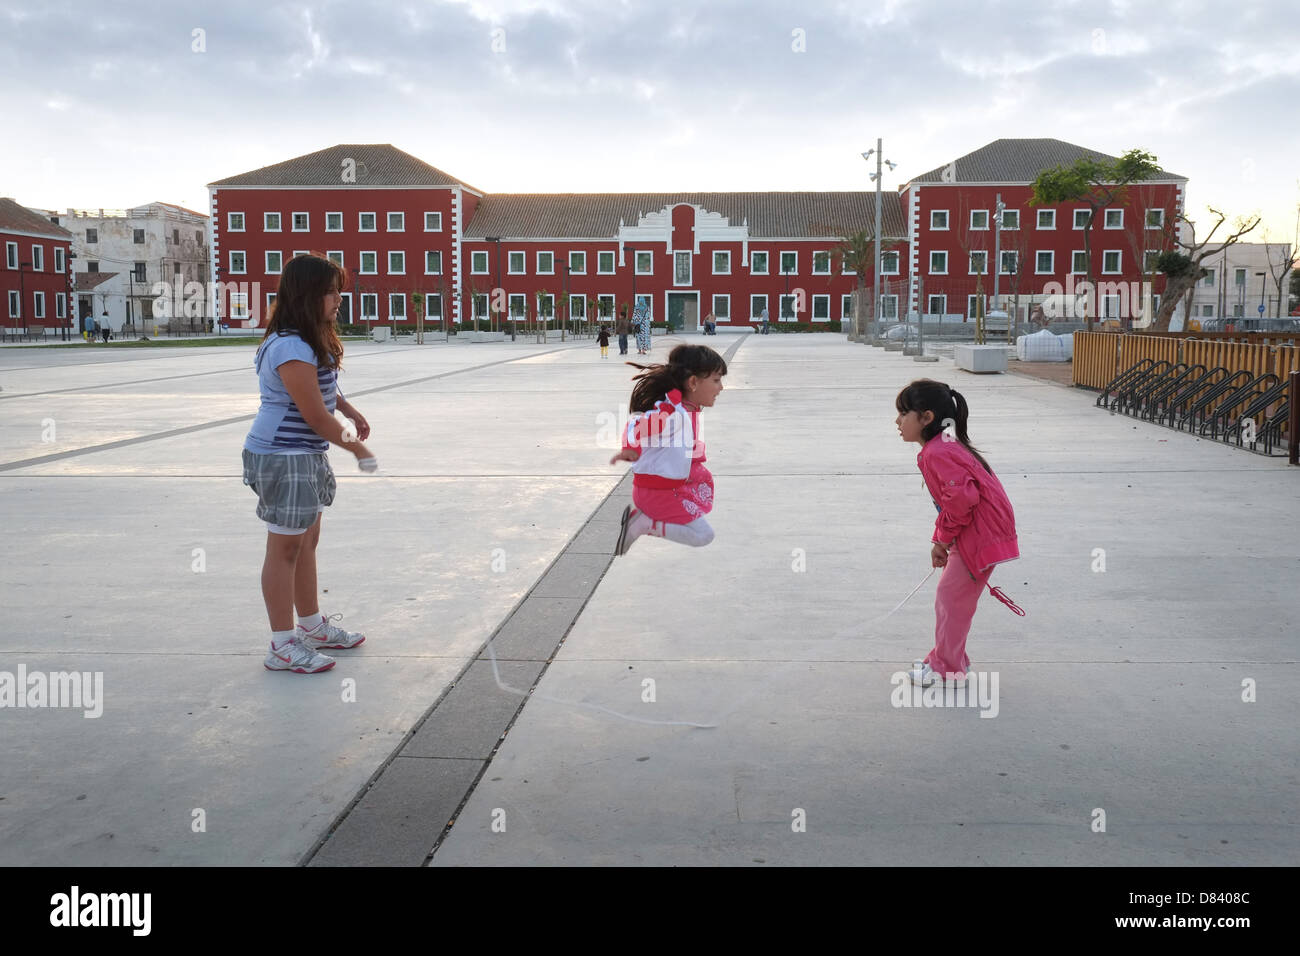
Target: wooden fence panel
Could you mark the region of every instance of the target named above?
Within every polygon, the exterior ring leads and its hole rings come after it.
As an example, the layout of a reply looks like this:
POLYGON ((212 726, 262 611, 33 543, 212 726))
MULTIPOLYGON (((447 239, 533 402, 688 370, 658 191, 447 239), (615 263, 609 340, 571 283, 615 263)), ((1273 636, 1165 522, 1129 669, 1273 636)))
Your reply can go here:
POLYGON ((1077 331, 1073 335, 1073 349, 1072 378, 1073 384, 1100 390, 1116 376, 1117 355, 1120 336, 1113 333, 1077 331))

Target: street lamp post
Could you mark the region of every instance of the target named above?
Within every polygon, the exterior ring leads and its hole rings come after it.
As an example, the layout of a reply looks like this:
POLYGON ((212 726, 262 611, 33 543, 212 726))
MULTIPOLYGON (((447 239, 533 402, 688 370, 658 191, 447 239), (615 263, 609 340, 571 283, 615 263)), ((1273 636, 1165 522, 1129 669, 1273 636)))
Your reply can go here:
MULTIPOLYGON (((866 161, 873 155, 877 156, 877 171, 869 176, 875 183, 874 255, 872 316, 870 337, 874 337, 877 333, 882 314, 880 295, 881 273, 882 185, 883 166, 888 165, 892 172, 896 164, 883 158, 883 140, 878 138, 876 147, 861 154, 866 161)), ((869 336, 864 335, 864 341, 869 336)))
POLYGON ((1258 308, 1258 312, 1261 318, 1265 315, 1266 280, 1267 272, 1260 271, 1256 273, 1261 279, 1261 293, 1260 304, 1258 308))
MULTIPOLYGON (((498 236, 492 237, 493 236, 485 237, 486 241, 495 242, 497 253, 496 287, 493 291, 494 299, 498 294, 504 295, 501 285, 501 247, 502 237, 498 236)), ((510 320, 511 342, 515 341, 515 331, 513 317, 510 320)), ((501 312, 498 308, 498 316, 501 312)))
POLYGON ((561 342, 566 341, 566 328, 571 316, 569 297, 569 263, 566 261, 560 264, 563 270, 563 302, 565 319, 561 325, 561 342))
POLYGON ((23 320, 24 338, 30 337, 27 316, 28 314, 25 305, 25 269, 31 266, 31 262, 19 262, 20 284, 20 302, 19 306, 20 316, 23 320))

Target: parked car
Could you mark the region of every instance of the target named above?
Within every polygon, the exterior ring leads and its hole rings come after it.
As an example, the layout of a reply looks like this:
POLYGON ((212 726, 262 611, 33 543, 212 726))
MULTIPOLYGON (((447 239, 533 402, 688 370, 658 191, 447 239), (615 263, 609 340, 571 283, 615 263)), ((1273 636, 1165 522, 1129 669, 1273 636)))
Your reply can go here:
POLYGON ((1288 317, 1284 318, 1252 317, 1228 317, 1224 318, 1205 318, 1200 320, 1201 331, 1210 332, 1223 332, 1230 331, 1242 333, 1250 333, 1281 332, 1285 333, 1300 332, 1300 319, 1288 317))

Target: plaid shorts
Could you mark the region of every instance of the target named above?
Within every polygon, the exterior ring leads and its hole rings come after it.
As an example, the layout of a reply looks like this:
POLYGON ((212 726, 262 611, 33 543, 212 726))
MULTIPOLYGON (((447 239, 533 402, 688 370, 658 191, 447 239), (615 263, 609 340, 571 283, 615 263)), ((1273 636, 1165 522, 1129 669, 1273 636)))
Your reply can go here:
POLYGON ((316 521, 323 508, 332 504, 336 491, 336 481, 326 453, 288 454, 259 454, 243 449, 243 481, 258 494, 257 516, 268 524, 288 529, 309 529, 316 521))

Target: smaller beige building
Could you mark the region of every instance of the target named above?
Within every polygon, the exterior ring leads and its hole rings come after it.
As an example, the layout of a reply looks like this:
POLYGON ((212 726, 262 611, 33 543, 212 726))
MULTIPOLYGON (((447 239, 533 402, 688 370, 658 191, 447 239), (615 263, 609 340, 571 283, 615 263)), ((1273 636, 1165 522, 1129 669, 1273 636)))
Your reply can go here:
POLYGON ((1262 304, 1264 317, 1285 317, 1288 313, 1288 289, 1291 270, 1283 271, 1282 266, 1292 253, 1290 243, 1236 243, 1219 254, 1205 259, 1202 264, 1209 272, 1193 289, 1190 318, 1203 322, 1208 319, 1259 318, 1262 304), (1280 298, 1276 275, 1282 278, 1280 298))

